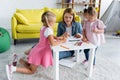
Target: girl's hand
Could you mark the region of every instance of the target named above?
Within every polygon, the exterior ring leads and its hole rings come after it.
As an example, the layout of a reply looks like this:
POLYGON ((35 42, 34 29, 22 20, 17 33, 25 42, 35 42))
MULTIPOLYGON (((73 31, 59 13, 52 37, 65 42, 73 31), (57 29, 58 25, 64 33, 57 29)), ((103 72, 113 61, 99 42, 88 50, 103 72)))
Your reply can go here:
POLYGON ((88 38, 83 38, 82 41, 88 43, 90 42, 86 39, 88 38))
POLYGON ((56 40, 58 41, 63 39, 63 37, 57 37, 56 40))
POLYGON ((96 27, 93 31, 94 33, 98 33, 99 29, 97 28, 96 27))
POLYGON ((79 33, 78 33, 74 35, 74 37, 79 38, 83 38, 83 36, 79 33))

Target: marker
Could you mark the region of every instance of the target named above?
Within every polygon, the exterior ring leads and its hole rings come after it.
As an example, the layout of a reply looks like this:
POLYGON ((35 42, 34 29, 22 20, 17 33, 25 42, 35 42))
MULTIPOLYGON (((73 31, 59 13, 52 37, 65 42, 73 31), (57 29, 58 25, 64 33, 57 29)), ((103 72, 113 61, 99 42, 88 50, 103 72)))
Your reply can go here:
POLYGON ((70 49, 68 47, 61 45, 59 46, 66 49, 70 49))

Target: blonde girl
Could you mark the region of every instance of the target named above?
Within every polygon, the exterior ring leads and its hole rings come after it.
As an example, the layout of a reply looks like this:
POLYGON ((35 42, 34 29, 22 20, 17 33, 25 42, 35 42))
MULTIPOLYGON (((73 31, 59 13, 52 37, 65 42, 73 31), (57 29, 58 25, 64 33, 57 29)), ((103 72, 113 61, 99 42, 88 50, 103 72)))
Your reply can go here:
POLYGON ((20 63, 24 65, 26 67, 20 68, 22 67, 16 67, 12 65, 6 65, 6 68, 8 79, 11 80, 11 74, 16 71, 17 72, 28 74, 33 74, 37 69, 39 65, 41 65, 46 68, 49 66, 52 66, 53 65, 52 54, 51 46, 53 46, 57 45, 66 41, 66 38, 56 37, 53 36, 53 29, 52 29, 54 24, 56 20, 56 17, 52 12, 48 11, 44 13, 43 13, 41 21, 42 21, 43 25, 42 29, 41 27, 40 35, 41 35, 38 43, 34 46, 30 52, 30 54, 28 56, 28 61, 26 61, 22 59, 20 59, 20 63), (59 41, 56 40, 60 39, 59 40, 59 41))

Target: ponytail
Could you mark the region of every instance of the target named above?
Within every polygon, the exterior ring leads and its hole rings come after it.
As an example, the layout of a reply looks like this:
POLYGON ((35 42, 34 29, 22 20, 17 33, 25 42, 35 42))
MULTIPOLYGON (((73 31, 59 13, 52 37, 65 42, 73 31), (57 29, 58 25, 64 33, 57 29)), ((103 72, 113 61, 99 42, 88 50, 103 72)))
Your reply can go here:
POLYGON ((42 19, 43 20, 41 20, 44 26, 49 27, 50 26, 49 22, 50 24, 50 21, 54 20, 52 19, 56 17, 52 12, 48 11, 44 13, 43 12, 42 19))

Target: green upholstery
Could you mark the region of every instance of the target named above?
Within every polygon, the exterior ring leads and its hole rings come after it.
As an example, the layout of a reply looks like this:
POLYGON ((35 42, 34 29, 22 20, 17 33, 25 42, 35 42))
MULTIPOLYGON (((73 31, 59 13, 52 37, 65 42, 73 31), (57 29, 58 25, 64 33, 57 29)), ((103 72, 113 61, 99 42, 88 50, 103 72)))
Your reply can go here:
POLYGON ((5 29, 0 27, 0 53, 1 53, 9 49, 10 48, 10 44, 11 44, 9 32, 5 29))

